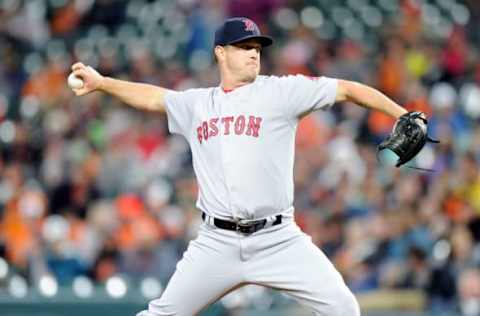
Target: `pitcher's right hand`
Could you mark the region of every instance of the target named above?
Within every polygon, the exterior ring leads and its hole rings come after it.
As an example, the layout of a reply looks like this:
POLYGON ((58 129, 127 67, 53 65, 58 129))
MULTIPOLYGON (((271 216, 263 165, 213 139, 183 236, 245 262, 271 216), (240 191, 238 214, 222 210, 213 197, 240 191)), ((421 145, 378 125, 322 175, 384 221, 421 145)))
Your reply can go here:
POLYGON ((77 89, 72 88, 73 92, 78 96, 84 95, 101 88, 101 85, 104 78, 102 75, 93 68, 89 66, 87 66, 80 62, 78 62, 71 66, 72 71, 76 76, 81 78, 84 83, 82 87, 77 89))

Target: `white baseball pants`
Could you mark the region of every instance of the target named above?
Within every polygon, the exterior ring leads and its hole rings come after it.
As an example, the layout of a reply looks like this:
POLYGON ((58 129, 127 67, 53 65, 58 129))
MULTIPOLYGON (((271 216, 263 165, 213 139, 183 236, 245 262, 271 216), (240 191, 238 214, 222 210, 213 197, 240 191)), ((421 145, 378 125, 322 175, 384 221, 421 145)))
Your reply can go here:
POLYGON ((190 243, 182 259, 177 265, 176 270, 161 297, 150 302, 148 310, 141 312, 136 316, 192 316, 231 291, 246 284, 255 284, 279 290, 293 297, 301 304, 312 310, 314 315, 329 316, 359 316, 360 312, 358 304, 354 296, 345 284, 341 276, 322 251, 311 242, 311 238, 302 232, 292 219, 286 218, 282 224, 265 228, 251 235, 244 235, 240 233, 221 229, 202 223, 198 237, 190 243))

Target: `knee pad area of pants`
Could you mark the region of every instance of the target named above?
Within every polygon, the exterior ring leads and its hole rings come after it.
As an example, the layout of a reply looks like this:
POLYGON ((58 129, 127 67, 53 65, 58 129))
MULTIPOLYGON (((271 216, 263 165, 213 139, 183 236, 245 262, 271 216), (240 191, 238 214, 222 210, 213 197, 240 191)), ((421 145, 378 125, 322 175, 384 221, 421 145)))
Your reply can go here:
POLYGON ((360 316, 360 309, 357 301, 355 297, 349 289, 345 287, 340 289, 329 292, 330 296, 327 300, 323 299, 319 295, 319 301, 315 300, 313 311, 315 316, 360 316))
POLYGON ((331 312, 326 314, 330 316, 360 316, 360 309, 357 301, 355 297, 350 290, 347 289, 339 292, 334 304, 330 305, 331 312))

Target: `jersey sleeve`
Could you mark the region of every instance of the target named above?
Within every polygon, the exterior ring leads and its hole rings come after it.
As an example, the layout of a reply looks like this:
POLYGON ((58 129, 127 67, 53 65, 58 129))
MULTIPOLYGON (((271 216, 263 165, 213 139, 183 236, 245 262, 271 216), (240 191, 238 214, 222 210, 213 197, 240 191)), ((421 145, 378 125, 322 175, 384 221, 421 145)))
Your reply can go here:
POLYGON ((194 102, 191 97, 191 93, 187 90, 182 92, 169 90, 165 96, 165 106, 167 114, 168 128, 171 133, 178 134, 186 136, 186 131, 190 130, 192 119, 192 110, 194 102))
POLYGON ((337 90, 338 80, 333 78, 325 77, 312 77, 301 75, 288 75, 290 76, 280 77, 278 90, 281 95, 280 102, 286 114, 289 118, 295 119, 305 114, 321 109, 327 109, 332 106, 335 102, 337 90))

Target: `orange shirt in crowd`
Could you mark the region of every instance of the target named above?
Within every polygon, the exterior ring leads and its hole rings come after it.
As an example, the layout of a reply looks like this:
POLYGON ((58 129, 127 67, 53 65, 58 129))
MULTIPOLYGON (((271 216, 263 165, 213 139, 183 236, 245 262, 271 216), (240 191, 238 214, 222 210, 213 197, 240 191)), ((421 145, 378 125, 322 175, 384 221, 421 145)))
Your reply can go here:
POLYGON ((3 219, 0 223, 0 233, 5 242, 7 259, 15 265, 19 267, 24 267, 27 265, 28 257, 36 245, 36 240, 35 231, 37 231, 41 224, 40 220, 29 221, 24 218, 20 212, 18 206, 18 199, 11 199, 6 205, 3 219))

